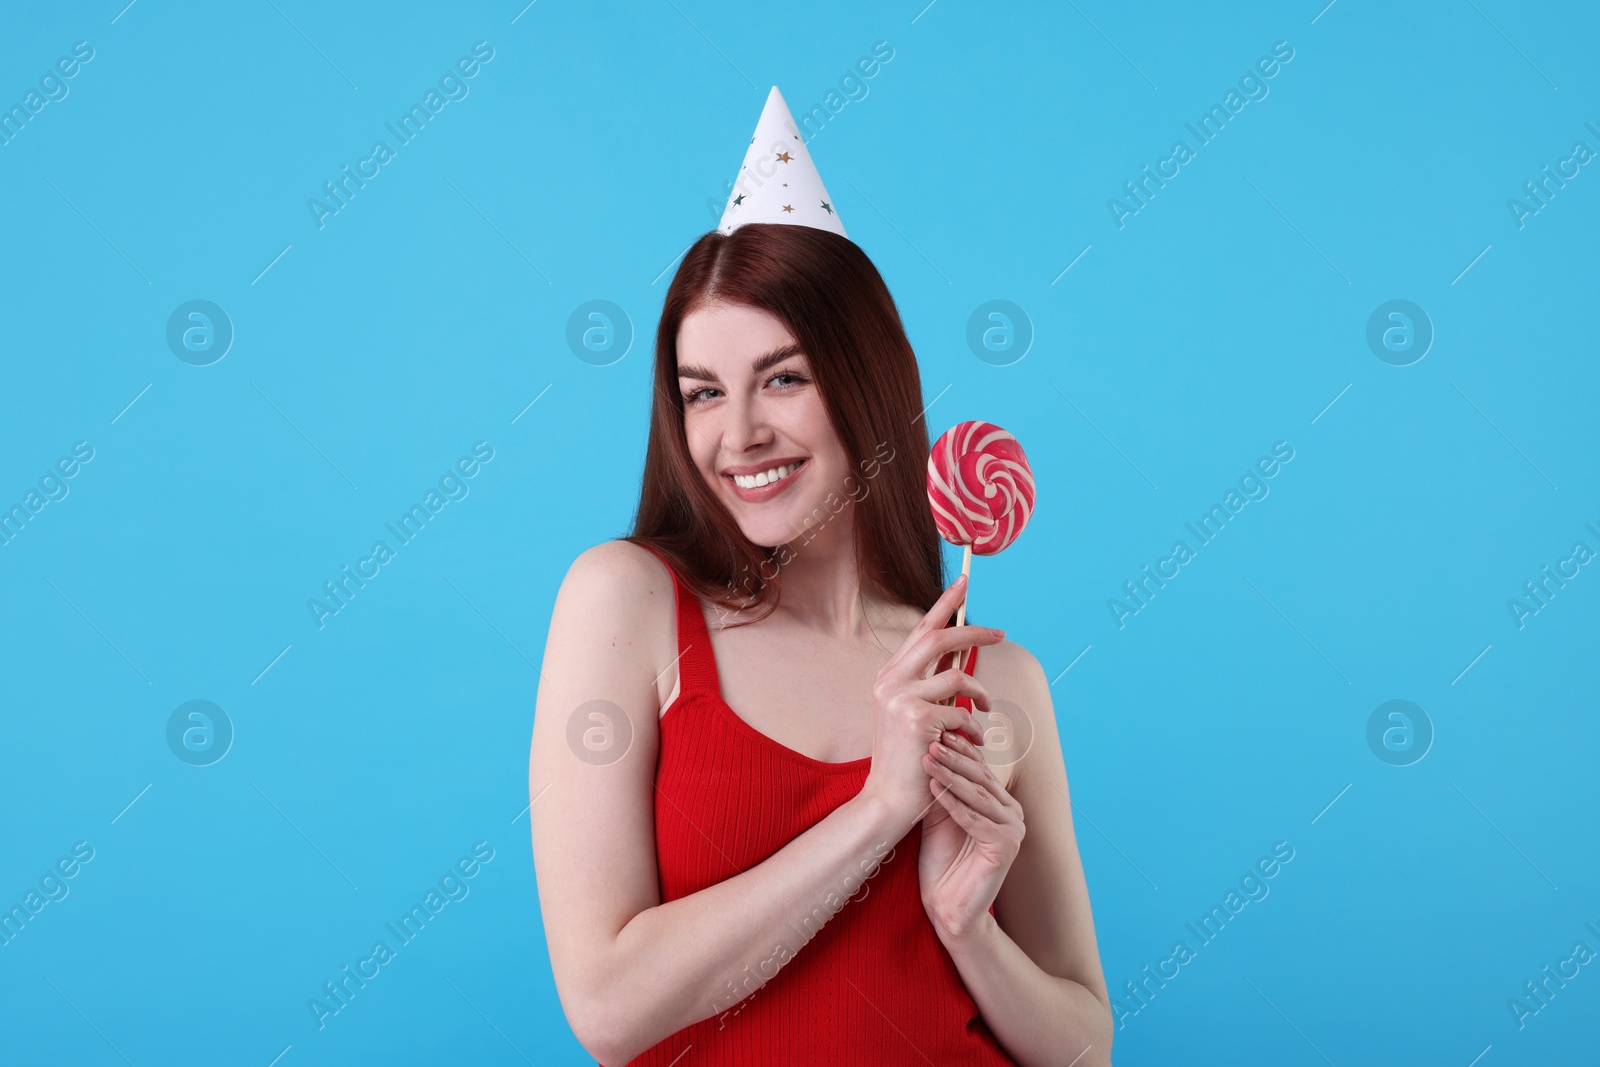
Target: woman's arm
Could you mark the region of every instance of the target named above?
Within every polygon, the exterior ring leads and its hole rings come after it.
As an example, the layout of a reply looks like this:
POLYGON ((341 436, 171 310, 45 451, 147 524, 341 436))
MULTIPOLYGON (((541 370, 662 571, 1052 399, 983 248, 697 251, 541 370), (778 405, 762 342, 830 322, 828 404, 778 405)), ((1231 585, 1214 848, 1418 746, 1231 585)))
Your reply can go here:
POLYGON ((1064 761, 1048 684, 1035 656, 1009 642, 991 651, 989 687, 996 700, 1010 700, 1022 709, 1033 729, 1031 747, 1018 765, 1009 792, 1021 806, 1027 824, 1022 843, 996 896, 993 917, 985 911, 967 930, 945 930, 934 924, 990 1029, 1012 1057, 1024 1067, 1098 1067, 1111 1064, 1112 1013, 1100 962, 1086 883, 1075 840, 1064 761))
POLYGON ((659 899, 653 804, 670 802, 655 794, 659 700, 654 673, 675 658, 673 586, 666 568, 640 547, 618 541, 595 546, 575 560, 557 596, 539 686, 530 765, 530 812, 537 883, 554 978, 567 1019, 582 1045, 602 1063, 617 1067, 683 1027, 721 1012, 763 985, 848 898, 913 824, 867 794, 857 795, 758 865, 696 893, 664 904, 659 899), (569 745, 569 721, 577 713, 583 759, 569 745), (627 724, 605 721, 620 712, 627 724))

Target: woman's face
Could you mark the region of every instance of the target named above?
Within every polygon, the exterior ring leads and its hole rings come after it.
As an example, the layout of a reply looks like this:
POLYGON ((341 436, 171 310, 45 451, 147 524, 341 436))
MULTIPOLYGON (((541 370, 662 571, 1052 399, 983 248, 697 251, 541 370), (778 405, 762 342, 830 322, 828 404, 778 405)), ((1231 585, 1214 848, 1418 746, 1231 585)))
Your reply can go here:
POLYGON ((824 504, 830 493, 843 497, 850 465, 816 388, 808 359, 781 320, 766 311, 742 305, 706 304, 686 315, 677 334, 679 386, 684 402, 687 443, 693 462, 708 486, 722 500, 751 542, 764 548, 787 544, 814 527, 826 526, 840 509, 837 498, 832 511, 824 504))

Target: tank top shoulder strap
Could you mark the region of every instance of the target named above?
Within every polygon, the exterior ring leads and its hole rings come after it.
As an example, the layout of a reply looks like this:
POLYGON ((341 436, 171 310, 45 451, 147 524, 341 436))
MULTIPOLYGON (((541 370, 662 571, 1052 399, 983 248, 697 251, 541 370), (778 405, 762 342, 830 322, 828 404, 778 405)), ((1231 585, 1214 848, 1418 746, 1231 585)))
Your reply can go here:
POLYGON ((703 610, 695 593, 682 579, 671 562, 656 549, 643 545, 665 565, 672 577, 674 592, 680 693, 700 692, 720 697, 720 683, 703 610))

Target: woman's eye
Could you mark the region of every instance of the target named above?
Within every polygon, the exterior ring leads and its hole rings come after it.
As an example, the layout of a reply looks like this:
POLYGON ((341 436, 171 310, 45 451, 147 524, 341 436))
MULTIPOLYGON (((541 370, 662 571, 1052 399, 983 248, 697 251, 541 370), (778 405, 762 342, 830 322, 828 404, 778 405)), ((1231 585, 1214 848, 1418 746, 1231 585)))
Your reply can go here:
MULTIPOLYGON (((682 395, 686 405, 693 405, 710 398, 706 395, 719 391, 712 387, 700 387, 682 395)), ((788 379, 792 386, 806 383, 808 379, 798 373, 785 371, 776 373, 767 379, 768 383, 776 382, 780 379, 788 379)))

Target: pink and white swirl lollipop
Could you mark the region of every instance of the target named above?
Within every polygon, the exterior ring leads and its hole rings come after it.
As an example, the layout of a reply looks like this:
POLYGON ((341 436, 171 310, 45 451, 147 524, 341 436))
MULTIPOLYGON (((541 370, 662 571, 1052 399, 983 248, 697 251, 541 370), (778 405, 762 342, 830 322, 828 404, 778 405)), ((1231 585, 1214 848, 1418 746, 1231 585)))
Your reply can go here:
POLYGON ((934 517, 941 537, 954 544, 967 546, 977 555, 994 555, 1013 543, 1031 517, 1036 495, 1034 477, 1021 445, 1012 434, 989 422, 965 421, 945 432, 936 442, 929 458, 927 488, 934 517))
MULTIPOLYGON (((971 555, 995 555, 1015 541, 1032 515, 1036 496, 1034 476, 1019 441, 1005 429, 984 421, 964 421, 942 434, 934 445, 928 463, 927 488, 934 519, 940 535, 949 542, 964 546, 962 574, 969 575, 971 555)), ((965 624, 966 599, 964 595, 956 625, 965 624)), ((966 654, 964 650, 959 662, 964 667, 966 654)))

